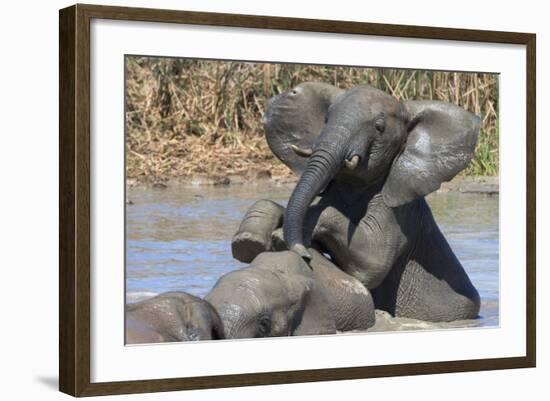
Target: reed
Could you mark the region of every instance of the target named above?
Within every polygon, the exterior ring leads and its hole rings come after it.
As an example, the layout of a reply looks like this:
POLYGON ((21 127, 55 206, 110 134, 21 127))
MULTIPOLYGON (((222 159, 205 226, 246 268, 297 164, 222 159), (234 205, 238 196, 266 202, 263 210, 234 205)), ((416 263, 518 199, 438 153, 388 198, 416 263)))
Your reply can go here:
POLYGON ((480 136, 473 161, 463 174, 472 175, 498 175, 498 76, 494 74, 425 71, 381 68, 367 68, 282 64, 270 64, 144 57, 128 57, 126 61, 126 123, 127 177, 144 182, 162 181, 167 179, 200 176, 214 178, 232 175, 254 176, 258 172, 279 177, 291 175, 290 171, 272 155, 263 137, 262 118, 267 100, 301 82, 308 81, 328 82, 344 89, 361 84, 368 84, 390 93, 399 99, 434 99, 452 102, 482 117, 480 136))

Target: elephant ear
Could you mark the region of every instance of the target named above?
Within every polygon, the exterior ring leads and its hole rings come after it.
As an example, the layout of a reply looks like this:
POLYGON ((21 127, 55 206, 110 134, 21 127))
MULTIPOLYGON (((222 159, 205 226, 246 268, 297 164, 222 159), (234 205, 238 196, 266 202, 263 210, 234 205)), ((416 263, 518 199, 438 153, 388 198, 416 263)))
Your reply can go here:
POLYGON ((438 189, 442 182, 449 181, 457 174, 467 166, 473 156, 480 126, 480 118, 473 114, 451 103, 434 101, 405 101, 404 105, 409 115, 408 134, 402 153, 397 156, 393 163, 381 193, 385 202, 390 208, 402 205, 424 196, 438 189))
POLYGON ((313 146, 325 124, 326 116, 329 107, 343 91, 331 85, 317 82, 311 82, 298 85, 294 89, 271 98, 268 103, 264 118, 264 125, 267 141, 270 148, 276 156, 296 174, 300 175, 307 165, 308 157, 313 146))

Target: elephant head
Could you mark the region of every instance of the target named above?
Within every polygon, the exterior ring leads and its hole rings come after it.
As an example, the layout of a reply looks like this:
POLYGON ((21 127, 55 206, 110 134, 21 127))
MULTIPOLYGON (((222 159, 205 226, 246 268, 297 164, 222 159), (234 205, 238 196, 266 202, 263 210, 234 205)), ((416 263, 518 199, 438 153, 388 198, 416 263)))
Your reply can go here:
POLYGON ((434 101, 399 101, 386 93, 368 86, 359 86, 346 91, 321 83, 304 83, 287 92, 272 98, 269 102, 264 121, 267 141, 272 151, 300 177, 288 203, 284 218, 284 236, 287 247, 306 259, 312 259, 303 243, 303 224, 306 211, 313 200, 333 179, 350 183, 356 188, 379 188, 388 207, 398 207, 433 192, 467 166, 473 155, 480 124, 479 117, 450 103, 434 101))
POLYGON ((218 312, 223 323, 226 338, 248 338, 301 335, 334 334, 336 331, 334 319, 330 312, 330 308, 326 293, 316 282, 310 268, 299 256, 292 252, 264 252, 258 255, 249 266, 228 273, 220 278, 212 290, 205 298, 218 312))

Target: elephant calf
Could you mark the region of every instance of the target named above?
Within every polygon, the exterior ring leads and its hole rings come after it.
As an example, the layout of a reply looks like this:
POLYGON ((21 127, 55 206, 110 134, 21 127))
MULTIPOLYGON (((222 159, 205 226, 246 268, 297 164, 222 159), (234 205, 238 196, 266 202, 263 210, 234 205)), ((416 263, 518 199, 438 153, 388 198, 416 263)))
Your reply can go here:
POLYGON ((273 153, 300 177, 285 208, 267 200, 260 201, 250 208, 233 240, 233 254, 238 260, 246 261, 262 250, 289 249, 309 262, 314 258, 308 247, 319 247, 337 266, 363 283, 373 294, 376 306, 398 316, 433 321, 449 321, 474 318, 479 314, 480 302, 479 295, 439 228, 424 198, 467 167, 474 153, 481 121, 479 117, 451 103, 432 101, 401 101, 380 90, 364 85, 346 91, 327 84, 311 82, 301 84, 270 99, 264 117, 266 140, 273 153), (282 230, 283 235, 273 235, 282 230))
POLYGON ((206 298, 217 310, 223 322, 227 338, 244 338, 301 335, 333 334, 337 331, 364 330, 374 325, 374 306, 371 295, 365 287, 355 279, 342 272, 322 255, 312 249, 314 256, 310 267, 297 254, 288 251, 278 252, 265 252, 257 255, 249 266, 227 274, 220 279, 206 298))
POLYGON ((185 341, 211 340, 224 338, 224 334, 222 322, 216 310, 207 302, 199 298, 184 292, 167 292, 149 299, 139 302, 126 305, 126 343, 130 344, 185 341))

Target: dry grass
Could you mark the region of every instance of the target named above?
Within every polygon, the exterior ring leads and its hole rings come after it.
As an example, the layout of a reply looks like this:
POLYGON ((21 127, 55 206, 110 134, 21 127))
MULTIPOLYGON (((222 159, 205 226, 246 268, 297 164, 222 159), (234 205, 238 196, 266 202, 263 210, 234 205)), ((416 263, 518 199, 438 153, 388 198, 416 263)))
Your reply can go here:
POLYGON ((143 182, 152 182, 201 176, 215 179, 231 175, 256 176, 257 172, 269 172, 277 178, 293 174, 272 155, 263 137, 262 118, 267 99, 301 82, 314 80, 330 83, 345 89, 360 84, 369 84, 388 92, 400 99, 435 99, 453 102, 481 116, 483 121, 480 138, 474 159, 465 173, 472 175, 498 175, 498 76, 490 74, 463 73, 384 69, 317 66, 306 65, 250 63, 140 57, 128 57, 126 81, 127 177, 143 182))

